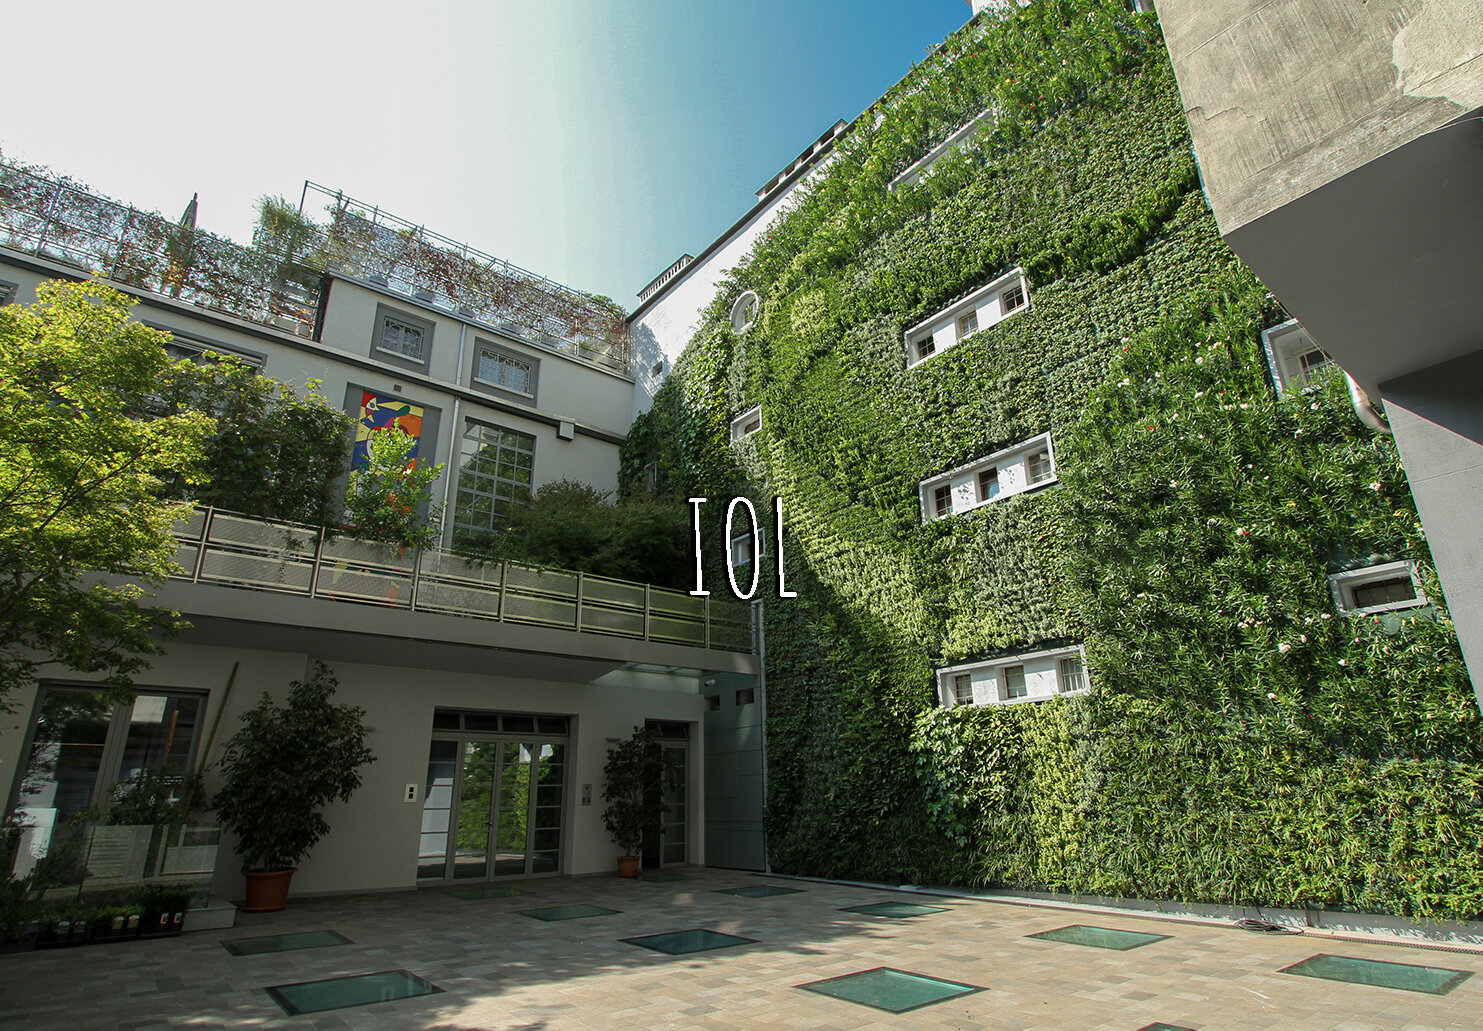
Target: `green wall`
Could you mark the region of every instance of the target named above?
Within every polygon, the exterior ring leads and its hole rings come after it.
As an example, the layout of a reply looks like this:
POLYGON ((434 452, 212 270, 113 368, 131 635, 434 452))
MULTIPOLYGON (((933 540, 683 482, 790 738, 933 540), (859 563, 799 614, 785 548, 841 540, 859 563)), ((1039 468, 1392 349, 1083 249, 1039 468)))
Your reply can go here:
MULTIPOLYGON (((1155 19, 1095 0, 1040 0, 958 32, 857 122, 830 171, 735 271, 624 451, 625 485, 636 490, 646 461, 659 462, 661 488, 678 496, 785 498, 787 583, 800 597, 767 602, 770 859, 778 870, 817 875, 1469 918, 1483 910, 1479 801, 1483 772, 1479 716, 1394 445, 1354 418, 1342 380, 1279 400, 1262 357, 1260 331, 1288 317, 1223 243, 1200 189, 1181 105, 1155 19), (940 708, 932 679, 938 665, 1082 641, 1094 688, 1088 696, 1001 708, 940 708), (1060 483, 923 526, 916 487, 922 479, 1049 430, 1054 438, 1060 483), (903 330, 1015 265, 1028 272, 1032 307, 908 371, 903 330), (1433 606, 1382 620, 1338 617, 1325 578, 1332 571, 1399 557, 1418 561, 1433 606), (938 164, 920 186, 890 193, 891 178, 991 104, 1000 116, 990 135, 938 164), (744 288, 763 298, 759 323, 737 336, 724 315, 744 288), (730 417, 760 401, 763 432, 729 445, 730 417)), ((708 586, 724 590, 721 503, 707 506, 708 586)))

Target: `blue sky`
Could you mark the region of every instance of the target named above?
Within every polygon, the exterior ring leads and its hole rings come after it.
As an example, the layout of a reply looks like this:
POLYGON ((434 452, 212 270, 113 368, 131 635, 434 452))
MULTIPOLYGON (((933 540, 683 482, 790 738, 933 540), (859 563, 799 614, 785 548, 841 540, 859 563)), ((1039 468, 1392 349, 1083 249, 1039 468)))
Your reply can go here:
POLYGON ((25 5, 7 15, 7 80, 15 87, 0 126, 0 148, 8 157, 46 165, 123 201, 176 216, 199 190, 201 227, 247 241, 258 196, 279 193, 297 201, 305 178, 314 180, 580 289, 608 294, 631 311, 636 291, 684 252, 697 253, 754 203, 754 192, 839 118, 852 119, 971 14, 965 0, 449 0, 442 2, 259 0, 252 5, 76 0, 62 8, 25 5))

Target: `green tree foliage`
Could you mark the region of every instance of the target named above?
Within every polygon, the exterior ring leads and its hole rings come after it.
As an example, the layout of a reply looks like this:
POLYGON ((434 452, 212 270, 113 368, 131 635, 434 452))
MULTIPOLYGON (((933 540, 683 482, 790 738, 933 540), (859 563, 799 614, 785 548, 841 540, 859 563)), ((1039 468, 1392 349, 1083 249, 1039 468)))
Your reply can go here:
POLYGON ((365 709, 333 702, 337 680, 323 663, 316 663, 308 680, 293 682, 282 706, 265 692, 257 704, 242 715, 241 724, 224 749, 219 763, 223 786, 210 802, 220 821, 238 836, 237 852, 247 869, 286 870, 300 862, 329 828, 320 810, 334 800, 347 802, 361 784, 361 769, 376 759, 366 743, 365 709))
POLYGON ((673 501, 636 494, 614 504, 607 493, 577 480, 562 479, 539 487, 529 506, 512 506, 503 531, 468 550, 486 558, 503 559, 680 589, 693 585, 693 550, 688 508, 673 501))
MULTIPOLYGON (((623 483, 634 491, 650 461, 676 497, 783 496, 788 516, 787 582, 800 598, 767 605, 770 861, 781 870, 884 881, 944 882, 1240 904, 1336 907, 1468 919, 1483 910, 1483 727, 1393 442, 1362 427, 1338 381, 1279 399, 1268 377, 1259 332, 1287 317, 1223 243, 1199 188, 1181 102, 1153 17, 1128 13, 1120 0, 1045 0, 984 15, 933 53, 838 145, 838 158, 735 269, 624 449, 623 483), (1082 641, 1093 693, 1029 705, 942 709, 935 695, 935 667, 1082 641), (922 480, 1049 430, 1060 482, 923 525, 917 486, 922 480), (1029 275, 1030 307, 909 369, 902 334, 961 295, 1019 265, 1029 275), (1378 620, 1339 616, 1329 597, 1326 574, 1383 559, 1415 560, 1432 607, 1378 620), (886 189, 902 170, 985 109, 996 117, 914 187, 886 189), (725 315, 742 289, 762 298, 758 324, 737 335, 725 315), (729 419, 760 402, 763 431, 730 443, 729 419)), ((704 512, 709 583, 723 577, 719 504, 704 512)))
POLYGON ((216 416, 216 429, 206 437, 199 478, 176 485, 177 496, 245 515, 325 526, 338 524, 341 504, 338 482, 348 469, 354 420, 319 393, 317 382, 311 380, 305 395, 236 360, 209 353, 191 376, 181 376, 165 401, 175 411, 203 410, 216 416))
POLYGON ((154 417, 158 391, 168 388, 186 372, 170 362, 162 343, 169 337, 129 321, 130 301, 124 294, 98 283, 42 283, 35 306, 0 308, 0 406, 5 422, 0 464, 0 697, 33 678, 41 662, 55 661, 82 672, 105 672, 107 681, 124 688, 160 647, 153 635, 175 617, 140 604, 146 587, 158 585, 173 571, 172 521, 182 515, 182 506, 160 499, 166 478, 192 484, 213 419, 197 411, 154 417), (127 577, 125 584, 109 585, 99 574, 127 577))
POLYGON ((408 457, 418 442, 396 428, 372 434, 367 445, 368 463, 350 474, 345 497, 345 530, 364 539, 387 542, 400 547, 427 547, 437 543, 439 532, 437 526, 438 508, 432 505, 432 486, 442 468, 441 464, 432 466, 408 457))

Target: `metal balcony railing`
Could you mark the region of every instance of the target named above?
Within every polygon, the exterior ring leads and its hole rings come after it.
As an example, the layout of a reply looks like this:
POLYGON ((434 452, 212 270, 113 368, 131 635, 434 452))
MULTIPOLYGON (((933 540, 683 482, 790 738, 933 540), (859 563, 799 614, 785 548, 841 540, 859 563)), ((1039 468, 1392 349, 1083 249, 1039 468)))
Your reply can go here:
POLYGON ((334 534, 311 526, 268 522, 208 508, 196 510, 189 520, 176 524, 178 579, 398 609, 445 614, 710 649, 752 653, 752 630, 746 606, 658 587, 575 572, 543 569, 505 561, 486 562, 436 550, 411 550, 334 534))

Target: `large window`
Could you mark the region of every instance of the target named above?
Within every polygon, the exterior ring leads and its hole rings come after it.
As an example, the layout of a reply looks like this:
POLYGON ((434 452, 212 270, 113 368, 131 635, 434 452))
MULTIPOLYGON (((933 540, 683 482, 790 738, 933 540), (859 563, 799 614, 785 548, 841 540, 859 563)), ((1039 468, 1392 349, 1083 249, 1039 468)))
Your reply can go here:
POLYGON ((470 422, 463 436, 453 522, 455 545, 475 542, 491 534, 513 505, 523 505, 530 500, 535 440, 531 435, 501 427, 470 422))
POLYGON ((1089 688, 1081 646, 1068 646, 1058 648, 1022 653, 958 665, 938 670, 937 677, 940 702, 946 706, 1021 704, 1046 700, 1058 696, 1084 694, 1089 688))
POLYGON ((182 774, 190 770, 205 706, 204 694, 140 690, 132 704, 114 704, 98 689, 44 684, 38 697, 24 770, 13 790, 13 812, 23 828, 21 854, 17 860, 17 873, 23 875, 50 853, 68 827, 69 818, 96 803, 106 803, 116 788, 134 781, 143 773, 182 774))
POLYGON ((991 327, 1011 315, 1028 308, 1028 287, 1022 270, 1016 268, 968 294, 907 331, 905 339, 909 365, 915 365, 954 346, 971 335, 991 327))
POLYGON ((982 505, 1054 483, 1057 479, 1053 445, 1049 434, 1043 434, 923 481, 919 487, 925 522, 967 512, 982 505))

